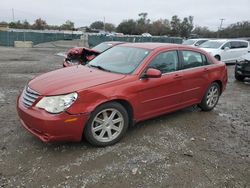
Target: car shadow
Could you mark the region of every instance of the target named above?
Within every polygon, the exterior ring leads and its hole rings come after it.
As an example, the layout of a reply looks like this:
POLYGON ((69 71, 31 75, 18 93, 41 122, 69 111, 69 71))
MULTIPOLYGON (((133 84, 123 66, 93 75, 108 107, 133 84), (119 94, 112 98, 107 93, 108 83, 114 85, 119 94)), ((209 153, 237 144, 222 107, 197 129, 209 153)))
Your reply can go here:
MULTIPOLYGON (((202 112, 202 110, 196 105, 193 106, 189 107, 173 112, 158 116, 158 117, 153 118, 140 122, 137 123, 129 127, 128 131, 125 135, 125 139, 121 140, 122 143, 126 142, 129 138, 129 136, 127 135, 134 134, 140 134, 135 132, 140 132, 142 129, 144 132, 144 129, 153 125, 162 123, 163 122, 170 121, 178 119, 182 118, 181 117, 194 112, 202 112)), ((44 143, 38 140, 34 141, 38 146, 39 144, 41 148, 45 150, 53 152, 56 151, 61 152, 65 150, 71 150, 69 151, 80 150, 92 150, 94 151, 100 149, 98 148, 103 148, 112 147, 118 144, 119 143, 110 146, 104 147, 97 147, 90 144, 83 138, 80 142, 62 142, 48 143, 44 143)))

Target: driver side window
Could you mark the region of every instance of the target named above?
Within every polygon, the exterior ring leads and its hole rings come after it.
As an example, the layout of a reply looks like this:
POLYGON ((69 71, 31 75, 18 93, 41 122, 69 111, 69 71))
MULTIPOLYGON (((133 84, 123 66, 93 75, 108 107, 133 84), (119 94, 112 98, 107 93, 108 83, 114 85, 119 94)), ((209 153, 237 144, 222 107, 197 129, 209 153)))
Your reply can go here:
POLYGON ((221 49, 225 49, 227 46, 230 50, 231 48, 230 42, 227 42, 227 43, 223 45, 221 49))
POLYGON ((167 52, 163 52, 157 55, 152 61, 149 65, 148 67, 150 68, 154 68, 159 70, 163 73, 162 74, 175 71, 178 70, 178 56, 177 51, 169 51, 167 52))

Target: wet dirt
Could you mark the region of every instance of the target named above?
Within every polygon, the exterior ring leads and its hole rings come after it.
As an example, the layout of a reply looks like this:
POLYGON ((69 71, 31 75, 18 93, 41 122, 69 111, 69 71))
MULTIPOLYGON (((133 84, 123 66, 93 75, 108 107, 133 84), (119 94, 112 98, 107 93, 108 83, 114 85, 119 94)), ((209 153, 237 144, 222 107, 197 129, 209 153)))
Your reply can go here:
POLYGON ((119 187, 250 187, 250 86, 249 81, 242 83, 234 80, 234 66, 228 66, 229 80, 226 91, 222 95, 216 108, 210 112, 203 112, 195 106, 139 123, 128 130, 127 134, 118 144, 104 148, 96 148, 83 141, 79 143, 68 143, 44 144, 21 127, 16 111, 16 99, 19 93, 30 79, 42 73, 57 69, 62 67, 62 57, 54 55, 67 49, 62 47, 43 48, 20 49, 0 47, 0 153, 0 187, 100 187, 104 188, 119 187))

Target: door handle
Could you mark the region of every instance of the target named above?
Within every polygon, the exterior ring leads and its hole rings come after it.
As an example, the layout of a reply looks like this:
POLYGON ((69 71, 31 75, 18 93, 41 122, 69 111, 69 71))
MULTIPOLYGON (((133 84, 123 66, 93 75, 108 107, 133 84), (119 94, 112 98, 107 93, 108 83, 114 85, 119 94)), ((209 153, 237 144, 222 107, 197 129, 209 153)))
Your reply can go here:
POLYGON ((204 71, 207 72, 208 70, 208 68, 204 68, 204 71))
POLYGON ((181 75, 177 74, 175 74, 174 77, 174 79, 178 79, 182 77, 181 75))

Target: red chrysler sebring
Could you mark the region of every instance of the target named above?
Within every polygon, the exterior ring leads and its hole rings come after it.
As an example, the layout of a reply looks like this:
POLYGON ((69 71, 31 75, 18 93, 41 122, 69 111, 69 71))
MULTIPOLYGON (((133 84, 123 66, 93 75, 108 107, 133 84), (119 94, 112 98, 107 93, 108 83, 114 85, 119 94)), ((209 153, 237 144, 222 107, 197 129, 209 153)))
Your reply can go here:
POLYGON ((98 56, 86 66, 75 66, 61 69, 38 76, 30 81, 18 98, 17 105, 17 110, 23 127, 40 139, 45 142, 60 141, 79 141, 84 137, 90 143, 97 146, 104 146, 113 144, 119 141, 125 133, 130 124, 154 117, 196 104, 204 111, 210 111, 215 107, 221 94, 225 89, 227 81, 227 70, 225 64, 218 61, 204 51, 196 48, 181 45, 154 43, 129 43, 116 46, 98 56))

